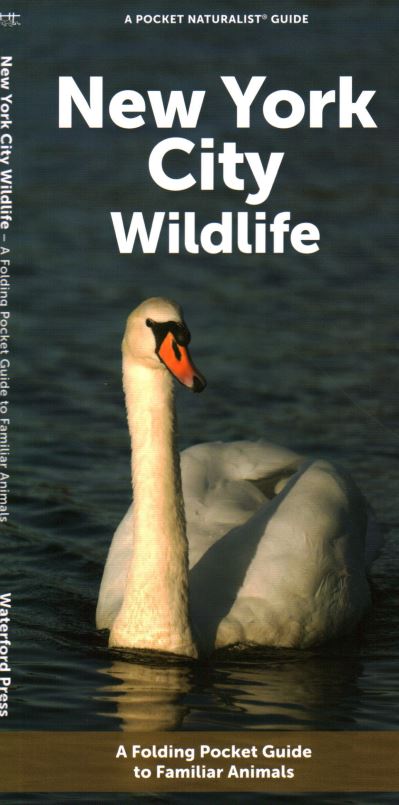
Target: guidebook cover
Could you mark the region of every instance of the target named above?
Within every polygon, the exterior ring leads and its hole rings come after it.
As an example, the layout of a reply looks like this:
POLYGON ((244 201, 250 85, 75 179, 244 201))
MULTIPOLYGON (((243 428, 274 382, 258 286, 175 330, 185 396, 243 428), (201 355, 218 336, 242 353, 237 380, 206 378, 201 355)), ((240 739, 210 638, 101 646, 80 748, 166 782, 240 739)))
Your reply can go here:
POLYGON ((161 801, 165 802, 380 803, 397 802, 398 700, 398 431, 397 102, 397 5, 391 2, 207 3, 148 3, 94 0, 17 0, 0 8, 0 516, 3 531, 0 600, 0 698, 1 800, 8 803, 161 801))

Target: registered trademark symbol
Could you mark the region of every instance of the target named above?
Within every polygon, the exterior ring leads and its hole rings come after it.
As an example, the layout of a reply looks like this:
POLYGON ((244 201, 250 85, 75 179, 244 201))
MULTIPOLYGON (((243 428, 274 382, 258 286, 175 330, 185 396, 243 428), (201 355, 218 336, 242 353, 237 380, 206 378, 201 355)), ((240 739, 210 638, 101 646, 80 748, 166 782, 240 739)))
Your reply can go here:
POLYGON ((262 15, 262 20, 267 20, 268 15, 265 13, 263 14, 262 15))

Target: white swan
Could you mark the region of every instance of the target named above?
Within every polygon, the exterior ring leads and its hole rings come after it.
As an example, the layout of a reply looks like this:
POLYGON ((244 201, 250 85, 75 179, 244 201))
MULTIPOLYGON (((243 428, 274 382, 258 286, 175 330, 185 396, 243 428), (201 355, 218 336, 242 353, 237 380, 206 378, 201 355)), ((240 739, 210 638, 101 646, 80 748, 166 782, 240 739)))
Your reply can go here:
POLYGON ((187 347, 190 336, 180 307, 167 299, 155 298, 143 302, 129 317, 122 346, 124 388, 132 449, 132 470, 134 501, 115 533, 104 570, 97 610, 97 628, 110 628, 110 646, 156 650, 194 657, 219 647, 238 643, 288 647, 307 647, 354 628, 370 602, 366 570, 378 551, 379 531, 370 518, 363 497, 347 473, 322 460, 308 460, 284 448, 261 442, 209 443, 188 448, 181 456, 182 482, 176 437, 172 374, 195 391, 202 391, 206 382, 192 364, 187 347))

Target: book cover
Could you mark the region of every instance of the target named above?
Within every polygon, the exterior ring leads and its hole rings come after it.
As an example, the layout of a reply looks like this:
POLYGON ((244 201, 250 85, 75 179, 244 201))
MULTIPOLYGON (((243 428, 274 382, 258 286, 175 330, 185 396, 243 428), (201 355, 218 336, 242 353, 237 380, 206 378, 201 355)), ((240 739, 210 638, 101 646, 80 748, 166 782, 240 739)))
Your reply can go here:
MULTIPOLYGON (((125 802, 134 796, 140 801, 380 803, 397 801, 397 578, 398 574, 397 215, 397 6, 390 2, 231 3, 145 3, 98 0, 16 0, 0 9, 0 510, 3 549, 0 597, 0 742, 4 771, 0 797, 4 802, 125 802), (132 500, 130 443, 122 381, 121 344, 128 314, 153 297, 171 300, 182 308, 147 307, 135 348, 145 364, 174 371, 179 449, 216 442, 239 444, 234 448, 207 447, 183 460, 207 469, 197 498, 185 478, 186 518, 205 536, 212 531, 212 479, 216 477, 217 515, 230 539, 215 551, 201 549, 190 576, 190 598, 203 613, 202 626, 208 649, 195 658, 166 644, 123 643, 121 623, 108 646, 108 631, 96 628, 96 606, 110 539, 132 500), (310 578, 315 557, 303 534, 327 527, 319 476, 341 466, 335 489, 347 495, 351 477, 370 505, 384 545, 370 572, 370 605, 360 552, 351 552, 344 515, 335 546, 325 541, 323 582, 314 588, 315 614, 301 621, 305 593, 289 579, 310 578), (268 602, 285 579, 284 622, 268 610, 268 634, 250 647, 253 610, 232 608, 261 553, 255 527, 245 532, 245 549, 235 561, 234 526, 252 518, 256 502, 269 499, 274 512, 297 492, 297 467, 317 467, 315 492, 298 497, 282 524, 269 562, 268 602), (331 551, 343 556, 342 590, 355 579, 347 634, 333 625, 340 592, 329 583, 331 551), (259 469, 259 439, 272 444, 267 471, 259 469), (325 627, 319 627, 319 604, 324 601, 325 627)), ((124 363, 126 401, 140 387, 143 431, 148 424, 146 461, 156 464, 141 533, 162 519, 168 469, 162 462, 162 428, 145 418, 154 405, 146 383, 131 383, 124 363)), ((155 634, 165 595, 162 572, 154 569, 151 541, 142 540, 138 574, 149 596, 143 635, 155 634)), ((184 555, 167 594, 184 600, 184 555)), ((180 506, 172 533, 185 530, 180 506)), ((354 526, 358 541, 364 525, 361 512, 354 526)), ((169 562, 167 544, 155 561, 169 562)), ((124 361, 131 346, 126 331, 124 361)))

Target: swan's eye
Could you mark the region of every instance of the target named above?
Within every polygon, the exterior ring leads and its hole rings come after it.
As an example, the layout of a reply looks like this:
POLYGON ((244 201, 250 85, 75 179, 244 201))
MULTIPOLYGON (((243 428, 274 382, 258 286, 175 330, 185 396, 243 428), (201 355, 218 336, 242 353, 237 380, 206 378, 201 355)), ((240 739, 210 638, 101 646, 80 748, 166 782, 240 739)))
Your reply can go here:
POLYGON ((156 351, 158 354, 162 344, 168 334, 171 336, 170 347, 171 345, 176 360, 181 361, 182 357, 182 351, 179 347, 186 348, 190 341, 191 337, 190 332, 185 322, 177 322, 173 321, 163 322, 157 322, 150 318, 145 319, 146 326, 152 329, 155 338, 156 346, 156 351))
POLYGON ((181 324, 176 325, 174 329, 174 333, 176 340, 179 345, 186 346, 190 343, 191 335, 185 322, 181 324))

